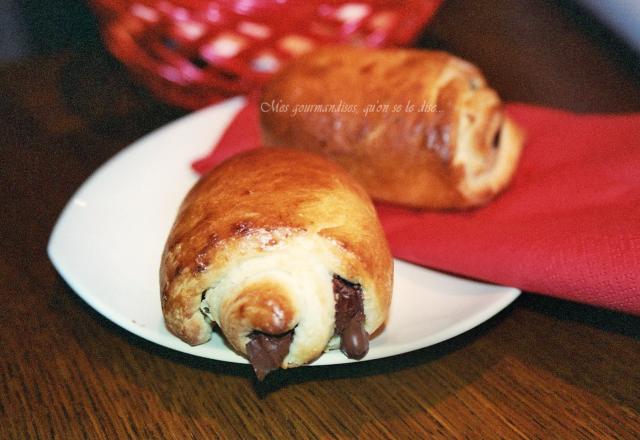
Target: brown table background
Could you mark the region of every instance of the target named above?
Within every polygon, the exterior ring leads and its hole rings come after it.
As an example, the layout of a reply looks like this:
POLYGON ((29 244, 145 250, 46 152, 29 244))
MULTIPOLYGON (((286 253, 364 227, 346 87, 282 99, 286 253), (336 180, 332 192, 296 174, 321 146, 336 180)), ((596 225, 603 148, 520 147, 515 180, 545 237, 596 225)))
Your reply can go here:
MULTIPOLYGON (((297 369, 272 373, 264 383, 257 383, 249 367, 193 357, 154 345, 117 327, 85 304, 56 273, 45 255, 46 242, 58 215, 77 187, 104 161, 142 135, 184 113, 154 101, 131 82, 122 68, 94 40, 81 49, 0 65, 0 195, 3 207, 0 223, 0 438, 369 438, 640 438, 640 318, 529 294, 480 327, 439 345, 396 357, 357 364, 297 369)), ((637 56, 571 2, 547 0, 447 1, 417 44, 449 50, 478 64, 505 99, 559 107, 582 112, 640 112, 640 63, 637 56)))

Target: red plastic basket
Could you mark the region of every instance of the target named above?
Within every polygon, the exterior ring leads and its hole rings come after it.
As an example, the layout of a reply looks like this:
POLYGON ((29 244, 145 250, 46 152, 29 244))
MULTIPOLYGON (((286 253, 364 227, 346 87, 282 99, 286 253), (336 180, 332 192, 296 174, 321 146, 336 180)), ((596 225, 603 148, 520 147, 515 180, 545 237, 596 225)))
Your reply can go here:
POLYGON ((252 0, 216 1, 194 0, 91 0, 100 21, 103 37, 109 50, 133 72, 135 76, 160 98, 172 104, 191 109, 199 108, 223 98, 256 90, 287 60, 311 50, 318 45, 337 43, 355 44, 376 47, 408 44, 434 14, 442 0, 368 0, 356 1, 252 0))

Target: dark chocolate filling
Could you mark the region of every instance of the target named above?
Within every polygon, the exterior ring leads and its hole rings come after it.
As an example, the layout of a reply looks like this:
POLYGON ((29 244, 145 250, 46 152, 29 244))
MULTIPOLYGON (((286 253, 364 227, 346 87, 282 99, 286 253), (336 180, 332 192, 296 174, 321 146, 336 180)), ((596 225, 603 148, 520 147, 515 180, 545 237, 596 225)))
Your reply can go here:
POLYGON ((262 381, 268 373, 279 368, 289 351, 289 348, 293 338, 293 331, 288 332, 280 335, 271 335, 255 331, 249 334, 249 341, 246 345, 247 354, 258 379, 262 381))
POLYGON ((340 347, 342 352, 348 357, 354 359, 360 359, 365 356, 369 348, 369 336, 364 327, 365 317, 364 313, 362 289, 359 284, 352 283, 334 274, 333 279, 333 287, 335 302, 335 334, 340 336, 341 342, 340 347))
POLYGON ((492 147, 495 149, 499 148, 502 129, 499 129, 494 136, 493 140, 492 141, 492 147))
MULTIPOLYGON (((342 352, 348 357, 354 359, 360 359, 365 356, 369 348, 369 336, 364 327, 365 320, 362 289, 359 284, 349 282, 335 274, 332 279, 335 304, 335 334, 339 336, 341 341, 340 346, 342 352)), ((279 368, 287 355, 293 338, 293 330, 280 335, 272 335, 256 331, 249 334, 249 341, 246 345, 247 354, 258 379, 262 381, 268 373, 279 368)))

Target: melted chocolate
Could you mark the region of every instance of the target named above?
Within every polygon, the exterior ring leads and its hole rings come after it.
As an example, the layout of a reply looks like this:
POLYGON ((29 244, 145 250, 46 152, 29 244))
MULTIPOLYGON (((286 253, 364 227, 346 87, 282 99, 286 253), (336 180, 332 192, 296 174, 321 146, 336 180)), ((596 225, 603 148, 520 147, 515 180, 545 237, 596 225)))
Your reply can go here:
POLYGON ((502 129, 499 129, 494 136, 493 140, 492 141, 492 147, 495 149, 499 148, 502 129))
MULTIPOLYGON (((365 356, 369 348, 369 336, 364 327, 365 316, 364 314, 362 288, 359 284, 352 283, 334 274, 333 281, 333 287, 335 302, 335 334, 340 336, 341 340, 340 349, 348 358, 359 359, 365 356)), ((258 379, 262 381, 268 373, 279 368, 288 353, 293 337, 293 331, 278 335, 272 335, 255 331, 249 335, 249 341, 246 346, 247 354, 258 379)))
POLYGON ((333 286, 335 302, 335 334, 340 336, 341 340, 340 350, 348 357, 355 359, 361 359, 368 352, 369 344, 369 336, 364 328, 365 315, 364 314, 362 290, 361 286, 358 284, 351 283, 336 275, 333 276, 333 286))
POLYGON ((247 354, 256 374, 257 377, 261 382, 269 372, 279 368, 289 351, 289 348, 293 338, 293 332, 291 331, 280 335, 271 335, 260 332, 254 332, 249 335, 250 340, 246 345, 247 354))

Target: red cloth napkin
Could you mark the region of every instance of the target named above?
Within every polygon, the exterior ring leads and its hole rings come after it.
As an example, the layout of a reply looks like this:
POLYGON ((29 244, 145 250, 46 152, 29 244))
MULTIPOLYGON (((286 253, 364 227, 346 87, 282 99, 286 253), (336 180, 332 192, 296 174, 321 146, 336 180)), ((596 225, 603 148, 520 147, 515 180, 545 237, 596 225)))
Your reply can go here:
MULTIPOLYGON (((466 212, 419 212, 379 203, 377 209, 394 255, 398 258, 440 270, 557 297, 640 315, 640 114, 616 115, 582 115, 522 104, 510 104, 506 109, 527 131, 528 139, 518 171, 509 189, 486 207, 466 212)), ((193 163, 194 170, 202 173, 233 154, 259 146, 258 107, 254 104, 243 108, 223 135, 217 148, 208 156, 193 163)))

